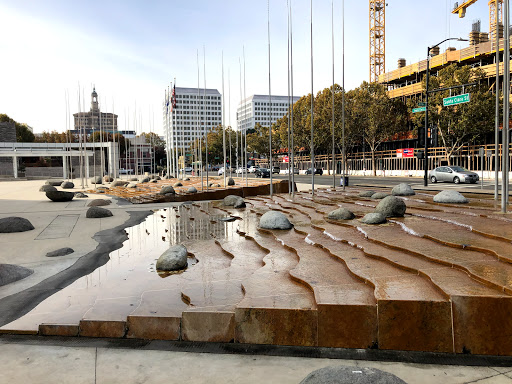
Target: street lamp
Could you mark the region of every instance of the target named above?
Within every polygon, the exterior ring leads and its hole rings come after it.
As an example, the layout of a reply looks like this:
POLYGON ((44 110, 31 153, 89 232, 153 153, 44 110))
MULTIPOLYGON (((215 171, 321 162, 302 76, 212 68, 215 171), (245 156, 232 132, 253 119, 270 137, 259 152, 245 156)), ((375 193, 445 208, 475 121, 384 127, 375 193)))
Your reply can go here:
POLYGON ((428 111, 429 89, 429 63, 430 51, 434 48, 442 44, 447 41, 453 40, 460 41, 468 41, 467 39, 457 38, 447 38, 439 43, 430 47, 427 47, 427 56, 426 79, 426 98, 425 125, 424 136, 425 134, 424 151, 424 187, 428 186, 428 111))

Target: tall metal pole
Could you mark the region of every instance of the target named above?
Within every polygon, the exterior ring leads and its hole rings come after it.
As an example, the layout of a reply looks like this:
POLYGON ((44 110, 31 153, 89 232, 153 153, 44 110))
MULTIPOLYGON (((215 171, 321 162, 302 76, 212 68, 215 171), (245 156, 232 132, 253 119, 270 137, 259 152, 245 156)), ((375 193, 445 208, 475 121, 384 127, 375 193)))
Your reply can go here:
MULTIPOLYGON (((245 165, 244 170, 245 174, 246 186, 248 186, 248 169, 247 165, 248 165, 247 143, 247 125, 244 131, 244 143, 245 165)), ((246 87, 246 69, 245 52, 245 48, 243 45, 243 59, 244 63, 243 67, 244 73, 244 118, 246 118, 247 114, 247 108, 246 87)))
POLYGON ((205 140, 206 174, 206 188, 208 192, 209 186, 209 177, 208 170, 209 172, 208 161, 208 131, 206 115, 206 75, 205 52, 205 47, 203 44, 203 64, 204 80, 203 103, 204 118, 205 124, 205 140))
POLYGON ((314 197, 315 187, 315 174, 314 143, 314 93, 313 86, 314 82, 313 73, 313 11, 312 7, 313 1, 311 0, 310 3, 310 26, 311 48, 311 112, 310 110, 311 118, 311 147, 310 154, 311 162, 312 184, 312 194, 314 197))
POLYGON ((290 123, 291 127, 290 138, 291 158, 288 160, 291 161, 291 179, 292 180, 291 185, 292 197, 295 193, 294 172, 295 167, 294 158, 294 122, 293 99, 294 95, 293 84, 293 29, 292 6, 292 0, 290 0, 290 53, 290 88, 292 101, 291 106, 291 116, 290 123))
POLYGON ((291 155, 290 150, 290 116, 291 114, 290 109, 293 108, 290 96, 290 23, 289 4, 287 0, 287 11, 288 15, 287 34, 288 49, 287 53, 288 55, 287 60, 288 90, 288 103, 287 124, 288 122, 287 131, 287 137, 288 159, 288 190, 291 195, 291 174, 290 159, 291 155))
POLYGON ((495 0, 496 2, 496 24, 495 28, 496 56, 496 90, 495 88, 496 96, 496 105, 495 128, 495 184, 494 199, 497 200, 499 199, 499 170, 500 166, 499 155, 499 132, 500 114, 499 116, 500 108, 499 84, 500 78, 500 59, 499 36, 499 0, 495 0))
POLYGON ((269 156, 270 190, 270 198, 273 194, 273 184, 272 186, 273 179, 272 174, 273 176, 272 151, 272 106, 271 83, 271 61, 270 38, 270 23, 269 4, 269 0, 267 0, 267 15, 268 21, 267 25, 268 43, 268 65, 269 73, 268 71, 269 85, 269 128, 268 126, 269 132, 269 156))
POLYGON ((334 190, 336 188, 335 155, 335 60, 334 51, 335 53, 334 44, 334 0, 332 0, 331 5, 331 15, 332 37, 332 156, 331 169, 333 177, 333 182, 332 186, 334 190))
POLYGON ((346 158, 345 135, 345 9, 344 7, 345 1, 343 0, 342 5, 342 18, 343 22, 342 27, 342 43, 343 47, 342 54, 342 164, 343 192, 346 188, 346 158))
POLYGON ((230 68, 228 68, 228 125, 230 130, 229 133, 229 159, 230 179, 232 176, 232 140, 231 136, 232 131, 231 122, 231 97, 230 68))
POLYGON ((223 55, 223 51, 222 54, 222 118, 223 140, 223 164, 224 170, 223 174, 224 184, 224 188, 228 187, 227 186, 227 181, 226 176, 227 172, 226 151, 226 128, 225 121, 226 123, 225 112, 225 101, 224 78, 224 74, 223 55))
POLYGON ((504 42, 504 75, 503 98, 504 99, 503 128, 502 132, 503 136, 502 142, 503 154, 503 159, 502 170, 503 174, 502 179, 502 213, 507 213, 509 198, 509 150, 509 132, 510 110, 510 37, 509 4, 509 0, 504 0, 504 33, 505 37, 504 42))
POLYGON ((429 107, 428 103, 429 99, 429 63, 430 59, 429 57, 431 48, 427 46, 427 56, 426 79, 426 101, 425 124, 425 130, 424 135, 425 139, 424 146, 424 187, 428 186, 428 117, 429 107))
MULTIPOLYGON (((200 75, 199 54, 197 49, 197 100, 198 122, 198 129, 199 151, 200 170, 201 184, 201 191, 205 190, 204 189, 204 174, 203 169, 202 148, 202 139, 203 133, 201 128, 202 124, 203 118, 201 118, 201 111, 200 88, 200 75)), ((204 99, 203 102, 204 104, 204 99)))

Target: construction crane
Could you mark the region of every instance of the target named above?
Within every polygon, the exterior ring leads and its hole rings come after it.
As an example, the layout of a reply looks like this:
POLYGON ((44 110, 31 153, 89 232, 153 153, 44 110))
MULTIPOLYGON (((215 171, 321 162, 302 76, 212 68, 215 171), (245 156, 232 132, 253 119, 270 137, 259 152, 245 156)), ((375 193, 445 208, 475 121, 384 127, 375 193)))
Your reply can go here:
MULTIPOLYGON (((503 0, 491 0, 488 2, 489 8, 489 30, 490 32, 494 31, 496 24, 497 17, 501 26, 503 22, 503 18, 502 5, 503 0)), ((473 4, 479 0, 468 0, 459 5, 455 2, 455 6, 452 12, 454 14, 458 14, 460 18, 464 18, 466 14, 466 9, 473 4)))
POLYGON ((369 0, 369 25, 370 47, 370 82, 377 82, 380 75, 385 73, 385 8, 387 4, 382 0, 369 0))

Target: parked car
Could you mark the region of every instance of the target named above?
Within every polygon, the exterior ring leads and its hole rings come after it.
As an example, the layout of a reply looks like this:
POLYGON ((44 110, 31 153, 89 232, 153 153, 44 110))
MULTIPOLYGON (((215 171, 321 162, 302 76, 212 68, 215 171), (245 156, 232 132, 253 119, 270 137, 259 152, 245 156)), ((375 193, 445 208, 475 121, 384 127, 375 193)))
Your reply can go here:
POLYGON ((186 168, 182 168, 181 167, 180 172, 191 172, 193 171, 192 167, 184 167, 186 168))
POLYGON ((248 170, 244 169, 244 167, 240 167, 236 169, 235 173, 238 174, 244 174, 248 172, 246 171, 248 170))
POLYGON ((250 168, 249 166, 249 170, 248 168, 249 173, 254 173, 260 168, 257 166, 251 166, 250 168))
POLYGON ((218 175, 220 176, 224 174, 224 167, 221 167, 218 171, 218 175))
POLYGON ((119 174, 129 174, 127 175, 133 174, 133 169, 129 169, 121 168, 119 170, 119 174))
MULTIPOLYGON (((323 175, 323 169, 319 168, 315 168, 314 171, 315 175, 323 175)), ((312 173, 312 168, 310 168, 306 170, 306 175, 311 175, 312 173)))
POLYGON ((218 171, 221 167, 222 166, 216 165, 212 167, 211 170, 214 171, 218 171))
POLYGON ((272 174, 279 174, 281 170, 279 166, 274 166, 272 169, 272 174))
POLYGON ((270 170, 267 168, 259 168, 254 172, 256 177, 265 178, 271 177, 270 176, 270 170))
POLYGON ((429 173, 429 178, 432 183, 441 182, 452 182, 456 184, 463 183, 475 183, 479 181, 479 177, 477 173, 469 171, 465 168, 457 166, 442 166, 436 168, 429 173))
MULTIPOLYGON (((297 174, 298 176, 299 172, 299 169, 295 167, 293 169, 293 174, 297 174)), ((291 167, 289 171, 288 169, 288 168, 283 171, 284 174, 288 174, 292 172, 289 172, 291 171, 291 167)))

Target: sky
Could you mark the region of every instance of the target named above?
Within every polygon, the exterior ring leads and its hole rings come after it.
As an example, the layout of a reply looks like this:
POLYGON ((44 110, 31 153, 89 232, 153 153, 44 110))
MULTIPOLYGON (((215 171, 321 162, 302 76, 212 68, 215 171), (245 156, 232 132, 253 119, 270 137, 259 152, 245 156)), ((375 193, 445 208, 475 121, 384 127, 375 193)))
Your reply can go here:
MULTIPOLYGON (((268 14, 270 10, 270 64, 271 94, 288 95, 287 64, 288 3, 292 4, 294 95, 301 96, 311 92, 311 41, 310 0, 221 0, 217 1, 205 0, 101 0, 75 1, 53 0, 0 0, 0 113, 5 113, 17 121, 33 127, 34 132, 53 131, 63 132, 73 124, 66 111, 89 110, 92 87, 98 92, 101 111, 119 114, 119 130, 133 129, 136 120, 138 132, 152 130, 162 135, 162 103, 166 89, 175 78, 177 87, 198 87, 198 55, 201 87, 224 89, 226 125, 236 126, 236 109, 243 87, 243 53, 245 49, 245 96, 269 93, 268 14), (222 79, 222 56, 224 64, 224 86, 222 79)), ((343 51, 345 59, 344 81, 347 90, 355 88, 369 78, 368 1, 345 0, 344 16, 342 10, 343 0, 314 0, 313 5, 313 89, 315 93, 332 84, 332 7, 334 7, 334 43, 335 83, 343 84, 343 51), (343 26, 345 31, 345 48, 342 43, 343 26)), ((450 13, 454 0, 388 0, 386 10, 386 71, 396 70, 398 58, 405 58, 408 64, 425 59, 427 46, 436 44, 448 37, 467 37, 475 20, 481 19, 483 33, 489 29, 487 0, 480 0, 469 8, 464 19, 450 13)), ((441 52, 449 46, 463 49, 468 43, 454 41, 441 45, 441 52)))

